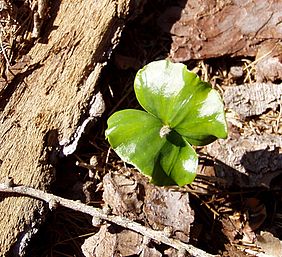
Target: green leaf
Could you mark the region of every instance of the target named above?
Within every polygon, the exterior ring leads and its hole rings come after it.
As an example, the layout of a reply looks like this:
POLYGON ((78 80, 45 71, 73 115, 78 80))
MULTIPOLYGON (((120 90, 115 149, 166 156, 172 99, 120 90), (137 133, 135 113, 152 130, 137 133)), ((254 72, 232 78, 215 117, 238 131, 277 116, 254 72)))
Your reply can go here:
POLYGON ((120 157, 124 161, 134 165, 138 169, 145 174, 151 177, 151 182, 160 185, 166 185, 177 184, 180 186, 191 183, 194 179, 196 175, 198 160, 196 152, 189 143, 196 145, 202 145, 210 143, 217 138, 225 138, 227 135, 227 126, 225 118, 223 103, 219 95, 216 90, 212 89, 208 83, 201 81, 199 77, 193 73, 188 71, 185 65, 172 63, 165 60, 150 63, 137 73, 134 84, 136 96, 140 104, 147 112, 136 110, 125 110, 114 113, 108 120, 108 127, 106 131, 106 135, 112 147, 120 157))
POLYGON ((114 113, 108 120, 108 127, 105 133, 112 147, 122 160, 131 164, 132 164, 142 172, 147 175, 152 176, 154 167, 160 150, 165 143, 165 138, 160 138, 160 130, 162 126, 160 120, 149 114, 143 111, 130 109, 128 110, 124 110, 114 113))
POLYGON ((165 173, 177 184, 180 186, 191 183, 195 179, 198 162, 198 158, 196 153, 192 147, 190 146, 188 142, 175 132, 173 132, 166 138, 168 139, 166 143, 162 148, 160 152, 159 158, 160 164, 165 173))
POLYGON ((108 120, 108 127, 106 131, 106 135, 112 147, 122 160, 133 165, 145 174, 150 176, 155 184, 164 185, 168 185, 177 184, 181 186, 192 182, 195 177, 198 159, 196 154, 192 147, 179 135, 175 132, 171 132, 165 137, 161 137, 160 134, 162 127, 160 120, 149 114, 143 111, 135 110, 124 110, 114 113, 108 120))
POLYGON ((165 124, 176 130, 180 134, 184 136, 188 142, 197 145, 204 145, 212 142, 217 138, 227 138, 227 128, 222 101, 219 95, 208 83, 201 81, 197 75, 188 71, 185 65, 178 63, 172 63, 166 60, 162 60, 151 63, 147 65, 137 73, 134 84, 136 96, 142 107, 147 111, 160 119, 165 124))
MULTIPOLYGON (((166 60, 162 60, 153 62, 143 67, 136 75, 134 86, 136 96, 139 102, 144 109, 155 116, 161 119, 164 124, 170 125, 174 117, 177 116, 177 112, 182 109, 182 106, 188 101, 187 96, 192 95, 191 86, 187 87, 183 75, 183 73, 186 69, 184 65, 179 63, 172 63, 166 60)), ((194 83, 195 74, 191 73, 191 77, 189 82, 194 83)))
POLYGON ((212 142, 218 138, 227 138, 227 125, 224 112, 224 108, 223 103, 217 91, 211 89, 207 83, 202 82, 200 88, 203 90, 200 90, 194 95, 186 106, 187 110, 182 113, 183 114, 178 116, 179 120, 175 121, 178 124, 174 127, 176 131, 187 139, 187 141, 193 145, 204 145, 208 144, 212 142), (182 115, 182 121, 180 118, 182 115))

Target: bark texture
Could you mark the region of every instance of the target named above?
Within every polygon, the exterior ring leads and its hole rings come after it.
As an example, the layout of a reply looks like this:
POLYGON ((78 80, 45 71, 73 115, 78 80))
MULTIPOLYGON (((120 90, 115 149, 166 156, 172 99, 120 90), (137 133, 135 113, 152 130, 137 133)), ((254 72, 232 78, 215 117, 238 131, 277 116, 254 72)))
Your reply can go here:
POLYGON ((228 87, 224 93, 224 101, 226 106, 236 112, 243 118, 260 115, 269 109, 276 109, 279 105, 281 100, 282 90, 282 84, 262 83, 254 83, 252 84, 246 85, 232 86, 228 87))
MULTIPOLYGON (((101 115, 102 109, 94 111, 90 108, 97 98, 97 85, 100 73, 108 58, 113 48, 117 43, 122 29, 127 19, 141 4, 141 1, 121 0, 77 1, 63 0, 54 2, 49 14, 54 18, 48 38, 43 38, 42 43, 37 43, 28 53, 30 62, 22 71, 18 73, 6 87, 2 88, 0 95, 0 141, 1 147, 0 151, 1 167, 0 180, 4 181, 7 176, 13 177, 16 183, 27 185, 40 189, 47 190, 54 176, 55 171, 52 163, 56 154, 61 150, 59 142, 70 142, 75 135, 79 126, 83 123, 82 117, 90 117, 88 121, 92 120, 97 116, 101 115)), ((24 197, 0 197, 0 223, 1 229, 0 242, 1 256, 21 256, 31 235, 35 233, 46 209, 41 202, 24 197)))
POLYGON ((232 185, 244 187, 260 187, 271 188, 276 178, 281 175, 282 163, 281 151, 282 145, 281 136, 275 135, 261 134, 263 135, 257 135, 243 136, 238 139, 230 137, 226 140, 219 140, 207 146, 207 150, 208 154, 215 158, 215 163, 216 175, 224 179, 227 187, 232 185))
POLYGON ((277 177, 281 175, 282 163, 281 151, 282 147, 282 142, 279 128, 281 127, 280 122, 280 114, 276 117, 272 117, 270 121, 261 116, 271 110, 275 111, 281 105, 282 85, 269 83, 254 83, 252 84, 244 84, 236 86, 229 86, 224 93, 224 100, 226 108, 232 112, 227 113, 227 120, 229 124, 229 137, 225 140, 218 140, 214 142, 206 147, 207 151, 215 160, 216 175, 225 179, 227 185, 235 185, 239 187, 258 187, 273 188, 274 183, 278 181, 277 177), (248 129, 247 125, 248 118, 254 120, 248 124, 254 124, 248 129))
POLYGON ((218 1, 214 0, 200 1, 194 1, 180 0, 175 3, 175 6, 171 7, 165 11, 159 22, 161 27, 167 32, 172 33, 171 58, 175 61, 186 61, 192 59, 204 59, 226 55, 239 56, 255 56, 259 48, 266 43, 271 43, 274 45, 281 40, 282 34, 282 2, 278 0, 258 0, 254 1, 250 0, 246 1, 238 0, 218 1))

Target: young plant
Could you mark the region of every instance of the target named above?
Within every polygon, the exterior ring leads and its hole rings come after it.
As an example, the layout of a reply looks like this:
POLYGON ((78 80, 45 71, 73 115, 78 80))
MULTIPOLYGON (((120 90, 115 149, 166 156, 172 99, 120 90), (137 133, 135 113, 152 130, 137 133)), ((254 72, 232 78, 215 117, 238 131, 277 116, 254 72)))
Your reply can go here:
POLYGON ((176 184, 180 186, 191 183, 195 179, 198 162, 197 154, 191 145, 199 146, 208 144, 219 138, 227 138, 227 126, 225 118, 223 102, 217 91, 211 88, 207 82, 201 81, 197 75, 187 70, 185 65, 178 63, 173 63, 167 60, 161 60, 150 63, 138 71, 134 83, 135 94, 140 104, 147 112, 140 110, 129 109, 116 112, 108 119, 108 127, 106 131, 106 136, 111 146, 122 160, 133 165, 141 172, 151 177, 151 182, 158 185, 171 185, 176 184))

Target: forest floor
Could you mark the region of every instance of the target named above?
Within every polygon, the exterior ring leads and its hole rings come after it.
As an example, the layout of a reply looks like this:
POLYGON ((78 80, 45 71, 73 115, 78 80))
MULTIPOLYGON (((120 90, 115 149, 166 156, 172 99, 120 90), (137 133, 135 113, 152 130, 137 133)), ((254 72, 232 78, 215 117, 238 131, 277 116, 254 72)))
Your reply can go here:
MULTIPOLYGON (((264 54, 259 57, 245 49, 241 54, 226 53, 222 56, 201 53, 204 58, 188 58, 182 53, 172 53, 172 46, 176 49, 177 40, 163 27, 164 13, 174 5, 173 1, 149 2, 144 8, 144 12, 134 20, 129 22, 123 32, 120 42, 104 70, 101 79, 101 91, 106 104, 106 111, 93 127, 84 133, 82 140, 75 153, 60 160, 56 168, 56 179, 51 189, 52 193, 69 199, 78 200, 96 207, 109 206, 114 214, 130 218, 155 229, 163 229, 167 226, 171 226, 175 237, 209 253, 224 256, 260 256, 264 253, 273 256, 281 256, 282 246, 280 240, 282 236, 282 185, 281 94, 281 63, 277 63, 277 76, 261 72, 260 67, 256 65, 264 54), (115 111, 127 108, 140 108, 134 94, 133 83, 136 72, 144 65, 152 61, 167 58, 182 61, 193 71, 219 91, 225 101, 229 133, 228 140, 220 140, 208 146, 197 148, 200 160, 197 178, 192 184, 184 187, 159 188, 148 184, 147 178, 140 175, 130 165, 124 164, 111 149, 105 138, 108 117, 115 111), (178 205, 175 204, 175 196, 179 199, 178 205), (180 205, 180 213, 174 213, 180 205)), ((140 237, 113 225, 94 228, 89 216, 61 207, 48 215, 39 232, 32 241, 29 247, 27 256, 84 256, 81 250, 91 246, 82 246, 87 238, 96 235, 93 240, 99 241, 104 249, 92 249, 96 256, 140 256, 140 237), (115 244, 115 250, 109 249, 111 244, 115 244), (103 241, 101 237, 108 237, 109 241, 103 241), (113 240, 112 234, 117 235, 113 240)), ((177 256, 177 252, 168 246, 152 242, 150 246, 150 254, 145 256, 177 256)))

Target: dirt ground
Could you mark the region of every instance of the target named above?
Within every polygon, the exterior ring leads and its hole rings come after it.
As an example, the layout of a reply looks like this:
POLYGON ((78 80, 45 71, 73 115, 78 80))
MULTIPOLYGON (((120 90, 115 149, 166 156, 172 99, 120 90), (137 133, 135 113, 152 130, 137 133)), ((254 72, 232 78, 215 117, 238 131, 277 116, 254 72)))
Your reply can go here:
MULTIPOLYGON (((78 200, 96 207, 109 206, 114 214, 127 217, 160 231, 170 225, 173 229, 173 236, 211 254, 218 254, 222 256, 260 256, 264 253, 273 256, 281 256, 282 248, 282 172, 281 108, 282 50, 281 37, 268 36, 267 32, 259 30, 268 39, 260 40, 249 37, 243 42, 235 40, 241 30, 235 29, 225 37, 219 38, 214 35, 208 35, 215 41, 207 40, 208 46, 202 45, 197 49, 194 44, 199 45, 199 39, 191 38, 180 25, 191 21, 180 10, 187 10, 186 1, 160 1, 149 1, 139 16, 127 24, 122 34, 121 40, 104 69, 100 81, 102 94, 106 104, 106 109, 101 118, 85 132, 75 152, 59 161, 56 168, 56 179, 51 188, 52 193, 69 199, 78 200), (136 71, 148 62, 166 58, 182 62, 220 92, 225 102, 229 133, 228 140, 219 140, 205 147, 196 148, 200 158, 197 178, 192 184, 181 188, 159 188, 148 184, 147 180, 130 166, 122 162, 111 149, 104 135, 107 119, 113 112, 126 108, 139 108, 133 89, 133 82, 136 71), (176 213, 174 197, 178 197, 181 214, 176 213), (227 37, 233 37, 234 43, 226 43, 227 37), (157 199, 152 210, 147 205, 157 199), (162 204, 166 206, 161 212, 158 206, 162 204)), ((59 206, 57 210, 48 214, 44 223, 28 247, 26 256, 84 256, 85 251, 92 246, 85 246, 85 240, 92 237, 94 256, 141 256, 139 247, 142 241, 137 235, 113 225, 93 227, 91 217, 59 206), (104 250, 94 248, 95 242, 100 242, 104 250), (108 249, 110 244, 114 244, 116 248, 112 252, 108 249), (108 237, 110 242, 103 242, 102 237, 108 237)), ((150 241, 150 253, 142 256, 178 256, 176 251, 165 245, 150 241)), ((235 7, 231 10, 224 9, 224 5, 233 1, 227 1, 212 15, 216 20, 206 20, 210 25, 219 24, 224 17, 231 17, 229 12, 236 12, 235 7)), ((209 17, 208 10, 214 1, 207 1, 198 15, 209 17)), ((249 7, 254 13, 254 6, 245 6, 247 11, 249 7)), ((24 48, 14 54, 20 55, 24 48)), ((282 6, 279 4, 281 20, 282 6)), ((258 6, 262 1, 254 1, 258 6)), ((274 29, 270 22, 269 29, 274 29)))

